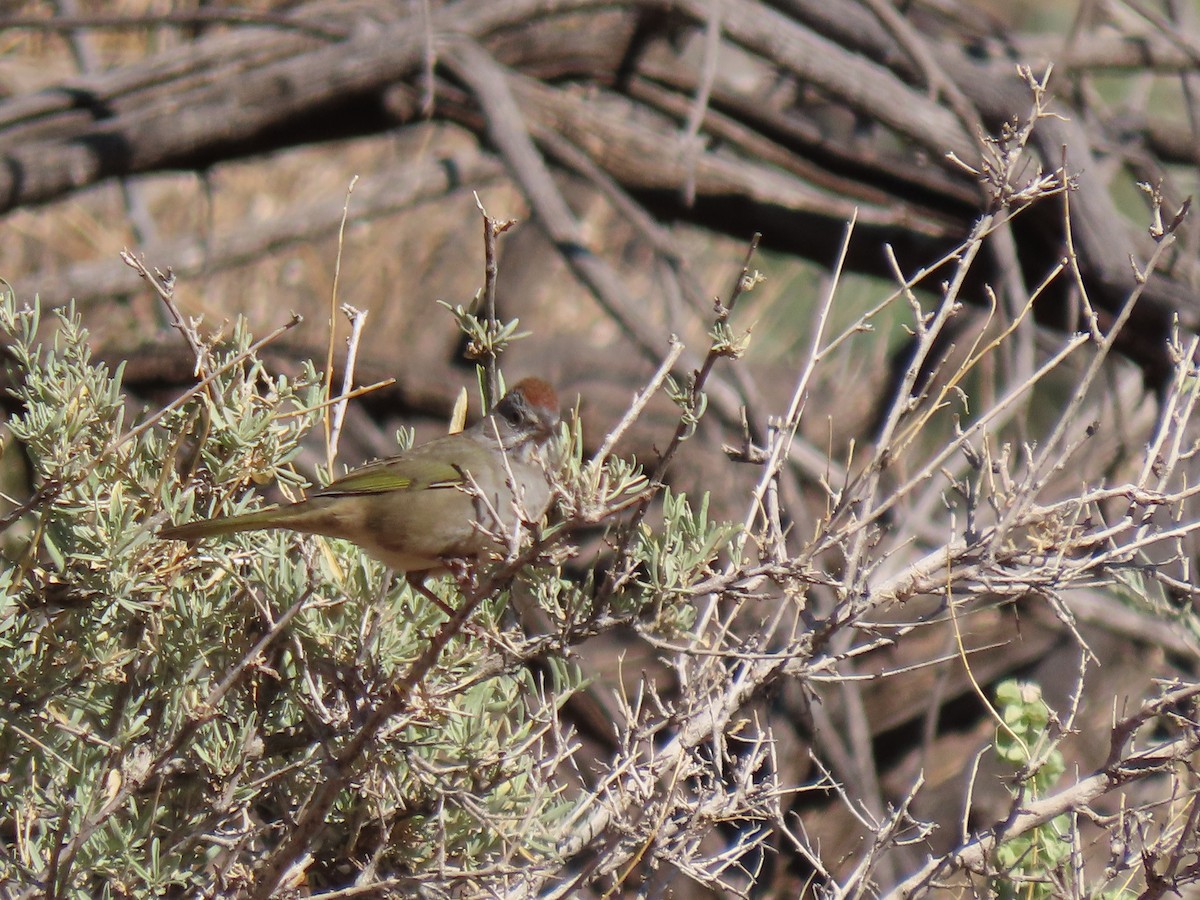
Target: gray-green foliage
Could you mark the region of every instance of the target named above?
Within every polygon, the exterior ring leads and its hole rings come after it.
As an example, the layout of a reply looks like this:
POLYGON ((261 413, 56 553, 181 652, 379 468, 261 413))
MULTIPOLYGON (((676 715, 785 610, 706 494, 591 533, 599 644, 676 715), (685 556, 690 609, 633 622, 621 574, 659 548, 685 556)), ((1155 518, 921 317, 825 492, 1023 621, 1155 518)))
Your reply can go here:
MULTIPOLYGON (((1002 682, 996 687, 996 702, 1003 723, 996 729, 995 752, 1002 763, 1025 776, 1023 782, 1010 788, 1014 796, 1040 797, 1046 795, 1065 772, 1064 756, 1053 744, 1054 737, 1050 728, 1052 714, 1037 685, 1009 679, 1002 682), (1032 773, 1025 770, 1032 765, 1036 766, 1032 773)), ((1068 861, 1071 853, 1070 817, 1064 814, 1003 843, 996 850, 996 862, 1002 876, 993 882, 997 896, 1004 898, 1026 898, 1033 900, 1058 896, 1058 887, 1053 878, 1068 861)))
MULTIPOLYGON (((297 378, 270 377, 247 351, 251 338, 241 326, 209 362, 217 377, 189 401, 136 429, 129 426, 119 376, 90 359, 86 333, 73 310, 47 322, 6 295, 0 303, 0 329, 9 336, 14 391, 23 411, 8 423, 49 497, 10 533, 0 584, 0 753, 6 761, 0 784, 0 883, 34 886, 53 879, 64 896, 147 896, 167 890, 233 889, 263 856, 367 710, 422 650, 444 614, 404 586, 380 592, 386 573, 348 544, 277 532, 238 535, 189 547, 155 537, 163 522, 241 510, 259 502, 251 483, 299 480, 288 466, 318 415, 321 387, 311 366, 297 378), (260 654, 253 650, 291 606, 303 606, 260 654)), ((405 711, 391 722, 311 851, 316 859, 374 860, 377 872, 417 874, 434 865, 468 869, 549 850, 555 822, 566 808, 541 767, 548 703, 525 668, 485 678, 476 674, 492 649, 468 632, 453 641, 405 711)), ((555 668, 563 688, 576 677, 569 666, 555 668)))
POLYGON ((638 600, 658 613, 658 626, 670 633, 686 631, 692 624, 693 607, 680 601, 690 595, 690 589, 699 575, 738 532, 737 526, 725 522, 709 520, 708 495, 702 497, 697 508, 693 509, 686 495, 664 490, 663 507, 664 528, 657 530, 642 523, 632 553, 641 565, 643 576, 636 581, 642 592, 638 600))
MULTIPOLYGON (((181 401, 131 422, 120 374, 91 359, 86 332, 73 308, 44 323, 38 309, 20 309, 7 291, 0 300, 0 329, 8 338, 17 414, 7 425, 27 455, 40 500, 6 532, 0 576, 0 755, 0 884, 81 897, 238 892, 300 818, 307 797, 329 777, 330 761, 363 734, 375 708, 395 712, 363 747, 325 823, 295 862, 315 887, 382 878, 417 878, 431 896, 487 891, 487 875, 556 864, 555 843, 575 802, 557 777, 569 752, 555 715, 581 679, 574 666, 551 652, 593 633, 600 614, 590 606, 596 578, 568 579, 552 563, 570 558, 571 524, 601 524, 646 497, 647 481, 637 466, 615 457, 585 465, 578 421, 557 448, 560 513, 544 533, 545 560, 521 574, 515 588, 541 607, 554 631, 538 654, 544 675, 535 677, 514 649, 525 637, 507 612, 508 590, 487 598, 397 705, 395 693, 446 619, 446 613, 345 542, 274 531, 243 533, 188 545, 155 536, 162 524, 244 511, 262 503, 257 486, 275 482, 292 491, 304 482, 290 465, 322 409, 322 381, 310 365, 294 378, 268 374, 241 324, 222 345, 205 348, 204 382, 181 401)), ((705 574, 734 531, 678 495, 666 497, 662 526, 628 534, 628 578, 602 610, 667 635, 690 622, 687 585, 705 574)), ((448 583, 435 586, 452 606, 459 601, 448 583)))

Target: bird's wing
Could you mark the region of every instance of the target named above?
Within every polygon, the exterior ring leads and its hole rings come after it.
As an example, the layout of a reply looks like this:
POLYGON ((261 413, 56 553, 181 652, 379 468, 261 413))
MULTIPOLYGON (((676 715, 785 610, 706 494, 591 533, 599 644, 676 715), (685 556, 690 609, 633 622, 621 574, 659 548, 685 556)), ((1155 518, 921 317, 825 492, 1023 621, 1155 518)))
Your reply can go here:
POLYGON ((465 482, 462 469, 450 462, 434 459, 425 454, 405 454, 400 456, 376 461, 355 469, 318 492, 317 496, 327 497, 343 495, 358 495, 457 487, 462 486, 465 482))

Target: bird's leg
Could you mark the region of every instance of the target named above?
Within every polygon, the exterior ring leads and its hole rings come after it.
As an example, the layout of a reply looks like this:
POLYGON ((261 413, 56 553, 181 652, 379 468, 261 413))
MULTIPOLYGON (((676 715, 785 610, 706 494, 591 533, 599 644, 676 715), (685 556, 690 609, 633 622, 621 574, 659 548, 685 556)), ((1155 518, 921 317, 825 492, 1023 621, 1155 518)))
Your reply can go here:
MULTIPOLYGON (((459 610, 449 605, 430 590, 425 584, 426 573, 408 573, 406 579, 411 588, 434 604, 452 620, 459 614, 459 610)), ((461 593, 466 597, 466 591, 473 586, 471 572, 466 559, 444 559, 445 569, 455 580, 461 593)), ((464 622, 461 627, 467 633, 487 643, 506 649, 498 639, 471 622, 464 622)))
POLYGON ((448 616, 453 617, 456 611, 428 588, 425 584, 426 572, 410 573, 405 577, 411 588, 433 603, 448 616))

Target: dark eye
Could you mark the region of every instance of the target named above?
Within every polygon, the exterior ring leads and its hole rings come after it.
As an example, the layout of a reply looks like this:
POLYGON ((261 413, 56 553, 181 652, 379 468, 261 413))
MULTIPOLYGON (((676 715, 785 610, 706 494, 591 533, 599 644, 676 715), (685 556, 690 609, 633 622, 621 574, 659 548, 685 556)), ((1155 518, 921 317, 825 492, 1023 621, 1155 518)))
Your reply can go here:
POLYGON ((524 416, 518 404, 503 404, 500 410, 503 417, 508 423, 515 426, 523 422, 524 416))

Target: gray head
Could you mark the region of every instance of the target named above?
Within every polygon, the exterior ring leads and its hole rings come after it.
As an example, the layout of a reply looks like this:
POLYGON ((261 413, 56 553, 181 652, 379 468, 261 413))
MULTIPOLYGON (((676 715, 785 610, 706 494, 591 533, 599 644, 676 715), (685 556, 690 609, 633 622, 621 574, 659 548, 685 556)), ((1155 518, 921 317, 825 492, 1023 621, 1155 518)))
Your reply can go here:
POLYGON ((522 380, 509 390, 494 409, 492 415, 501 436, 503 446, 507 449, 529 442, 539 446, 549 439, 557 430, 560 418, 557 394, 547 382, 534 376, 522 380))

